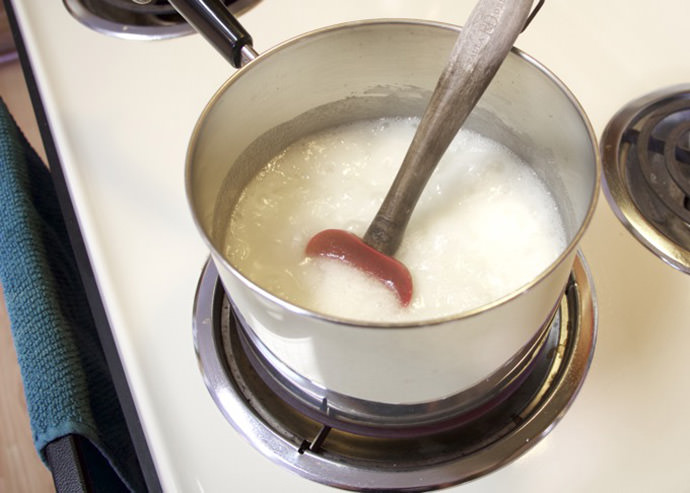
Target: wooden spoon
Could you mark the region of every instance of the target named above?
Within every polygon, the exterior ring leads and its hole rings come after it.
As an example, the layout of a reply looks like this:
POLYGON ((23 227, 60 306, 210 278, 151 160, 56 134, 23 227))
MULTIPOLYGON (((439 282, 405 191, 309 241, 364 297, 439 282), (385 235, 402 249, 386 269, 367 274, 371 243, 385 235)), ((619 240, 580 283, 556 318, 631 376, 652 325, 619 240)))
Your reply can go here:
POLYGON ((408 305, 412 297, 413 288, 411 275, 404 265, 392 257, 398 249, 411 214, 428 180, 442 156, 489 84, 526 23, 533 0, 480 0, 474 8, 459 35, 446 66, 439 79, 411 144, 393 183, 379 210, 362 239, 344 230, 330 229, 320 232, 311 239, 306 248, 306 255, 330 257, 346 262, 375 277, 395 292, 403 306, 408 305))

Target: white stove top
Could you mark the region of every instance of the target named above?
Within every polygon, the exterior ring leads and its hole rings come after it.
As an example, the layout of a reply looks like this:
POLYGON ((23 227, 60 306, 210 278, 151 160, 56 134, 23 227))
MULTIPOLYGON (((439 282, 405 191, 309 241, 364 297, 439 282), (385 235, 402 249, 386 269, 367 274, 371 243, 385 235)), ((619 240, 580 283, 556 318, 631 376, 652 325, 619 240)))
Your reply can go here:
MULTIPOLYGON (((198 35, 162 41, 126 41, 95 33, 75 21, 60 2, 13 0, 93 268, 163 490, 168 492, 329 491, 327 487, 306 480, 270 462, 249 445, 223 418, 206 389, 197 366, 191 332, 192 308, 197 281, 208 254, 189 214, 184 189, 184 164, 187 141, 201 109, 233 69, 198 35)), ((594 278, 599 310, 599 335, 593 363, 581 392, 564 418, 545 439, 509 466, 450 491, 476 492, 593 491, 681 491, 690 485, 687 445, 690 441, 690 381, 686 366, 690 341, 690 277, 667 266, 638 243, 616 219, 603 196, 581 247, 594 278)), ((619 107, 646 93, 690 80, 687 40, 690 3, 684 0, 657 2, 549 0, 516 45, 544 64, 565 82, 586 110, 598 136, 619 107)), ((350 0, 346 2, 299 1, 264 0, 241 18, 259 52, 288 38, 317 27, 361 18, 392 17, 430 19, 462 24, 475 2, 470 0, 350 0)))

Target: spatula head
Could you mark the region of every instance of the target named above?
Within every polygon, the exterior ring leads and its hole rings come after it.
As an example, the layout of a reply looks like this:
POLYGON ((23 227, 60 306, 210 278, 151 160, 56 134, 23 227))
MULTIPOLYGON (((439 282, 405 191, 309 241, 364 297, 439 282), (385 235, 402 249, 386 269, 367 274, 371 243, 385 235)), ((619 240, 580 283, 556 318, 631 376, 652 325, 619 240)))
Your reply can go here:
POLYGON ((379 280, 395 293, 403 306, 409 305, 413 291, 412 278, 407 268, 400 262, 394 258, 380 252, 367 244, 357 236, 349 232, 335 229, 328 229, 316 234, 309 242, 306 247, 306 255, 311 257, 320 256, 334 259, 344 262, 357 268, 367 274, 379 280))

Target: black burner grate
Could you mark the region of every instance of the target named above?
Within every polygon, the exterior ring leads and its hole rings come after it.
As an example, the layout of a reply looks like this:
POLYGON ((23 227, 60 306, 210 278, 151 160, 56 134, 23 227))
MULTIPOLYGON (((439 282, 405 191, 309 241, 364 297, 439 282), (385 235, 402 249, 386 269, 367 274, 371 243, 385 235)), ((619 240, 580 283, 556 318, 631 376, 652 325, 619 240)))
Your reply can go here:
POLYGON ((636 127, 630 128, 623 136, 624 140, 635 146, 636 154, 629 157, 633 166, 635 160, 649 190, 665 207, 690 224, 690 211, 687 206, 690 201, 690 151, 687 146, 690 130, 690 100, 681 99, 654 108, 640 115, 640 119, 636 127))
POLYGON ((101 0, 98 2, 84 0, 82 3, 92 5, 95 3, 106 4, 123 12, 128 12, 140 14, 161 15, 167 15, 176 14, 175 9, 165 0, 153 0, 147 1, 143 0, 139 1, 131 0, 101 0))

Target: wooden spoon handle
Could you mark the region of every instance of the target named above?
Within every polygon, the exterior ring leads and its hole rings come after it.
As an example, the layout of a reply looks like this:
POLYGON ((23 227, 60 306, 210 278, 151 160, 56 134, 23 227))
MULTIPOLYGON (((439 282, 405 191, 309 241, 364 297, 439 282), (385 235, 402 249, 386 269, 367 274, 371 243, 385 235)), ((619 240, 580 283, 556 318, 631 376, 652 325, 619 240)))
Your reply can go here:
POLYGON ((440 159, 481 96, 510 50, 526 22, 533 0, 480 0, 471 13, 454 46, 447 65, 441 75, 415 135, 392 186, 363 239, 365 243, 387 255, 393 255, 399 246, 410 216, 428 180, 440 159))

